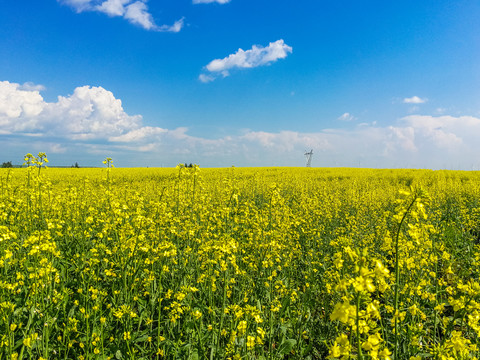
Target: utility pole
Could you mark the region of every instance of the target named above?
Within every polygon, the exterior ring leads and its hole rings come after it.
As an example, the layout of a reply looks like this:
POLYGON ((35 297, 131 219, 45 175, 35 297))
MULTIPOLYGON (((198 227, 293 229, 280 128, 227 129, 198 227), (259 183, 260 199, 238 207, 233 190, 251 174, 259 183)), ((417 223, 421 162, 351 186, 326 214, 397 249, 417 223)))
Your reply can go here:
POLYGON ((311 163, 313 154, 313 149, 311 149, 310 152, 305 152, 305 154, 304 154, 306 158, 306 167, 311 167, 311 163))

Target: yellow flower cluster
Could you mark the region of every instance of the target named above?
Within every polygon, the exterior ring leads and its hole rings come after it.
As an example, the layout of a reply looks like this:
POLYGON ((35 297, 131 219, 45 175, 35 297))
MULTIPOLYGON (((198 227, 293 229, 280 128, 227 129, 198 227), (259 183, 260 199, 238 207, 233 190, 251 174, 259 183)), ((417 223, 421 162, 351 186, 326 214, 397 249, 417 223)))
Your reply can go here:
POLYGON ((0 359, 310 359, 479 359, 480 326, 480 175, 476 173, 410 170, 245 168, 209 169, 179 166, 174 169, 114 169, 112 158, 106 158, 103 169, 46 169, 46 154, 26 155, 24 169, 0 169, 0 359))

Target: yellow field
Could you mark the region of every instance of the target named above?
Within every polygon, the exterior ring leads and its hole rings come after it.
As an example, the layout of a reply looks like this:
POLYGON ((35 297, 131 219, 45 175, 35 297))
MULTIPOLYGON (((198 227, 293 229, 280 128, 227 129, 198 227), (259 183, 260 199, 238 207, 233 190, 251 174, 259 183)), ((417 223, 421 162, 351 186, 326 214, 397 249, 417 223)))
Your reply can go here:
POLYGON ((475 359, 479 357, 480 315, 480 173, 474 172, 395 170, 286 168, 204 169, 193 168, 161 169, 48 169, 33 167, 26 169, 0 169, 0 359, 326 359, 475 359))

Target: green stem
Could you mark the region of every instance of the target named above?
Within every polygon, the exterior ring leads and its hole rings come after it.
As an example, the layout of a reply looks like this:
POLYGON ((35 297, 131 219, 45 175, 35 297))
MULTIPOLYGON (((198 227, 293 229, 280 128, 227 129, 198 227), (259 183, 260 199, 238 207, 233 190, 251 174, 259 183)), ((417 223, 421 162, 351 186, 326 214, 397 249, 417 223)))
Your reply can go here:
POLYGON ((399 259, 399 237, 402 225, 407 215, 417 199, 417 195, 415 195, 412 201, 409 205, 402 218, 398 227, 395 242, 395 282, 394 305, 394 319, 395 323, 394 325, 395 329, 394 338, 394 360, 398 360, 398 313, 397 315, 398 309, 398 291, 400 278, 399 259))
POLYGON ((227 293, 226 286, 226 270, 224 273, 224 286, 223 297, 221 313, 220 324, 218 331, 217 343, 215 349, 216 352, 218 350, 221 338, 221 334, 223 326, 225 310, 226 300, 226 291, 227 293))
POLYGON ((363 360, 363 355, 361 347, 361 343, 359 325, 359 321, 360 301, 360 294, 357 294, 356 303, 356 329, 357 343, 358 359, 363 360))

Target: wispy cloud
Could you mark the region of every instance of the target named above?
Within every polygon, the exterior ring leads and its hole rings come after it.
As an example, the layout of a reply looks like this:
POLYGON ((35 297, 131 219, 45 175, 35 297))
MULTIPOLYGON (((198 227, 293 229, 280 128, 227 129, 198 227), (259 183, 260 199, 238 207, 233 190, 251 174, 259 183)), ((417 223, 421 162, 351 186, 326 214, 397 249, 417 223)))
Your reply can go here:
POLYGON ((193 0, 192 2, 193 4, 210 3, 214 3, 225 4, 230 2, 232 0, 193 0))
POLYGON ((413 96, 413 97, 403 99, 403 103, 412 104, 420 104, 424 103, 428 101, 428 99, 424 98, 423 99, 417 96, 413 96))
POLYGON ((39 91, 37 92, 43 91, 46 89, 44 85, 39 84, 35 84, 32 82, 25 82, 24 84, 19 87, 19 89, 29 91, 39 91))
POLYGON ((56 0, 62 3, 66 4, 70 6, 78 13, 85 11, 91 10, 93 5, 92 4, 93 0, 56 0))
POLYGON ((126 8, 124 7, 131 1, 129 0, 107 0, 95 6, 94 7, 95 10, 102 12, 110 16, 124 16, 126 12, 126 8))
POLYGON ((181 30, 184 26, 184 22, 185 18, 183 16, 182 18, 176 21, 175 21, 173 25, 163 25, 158 27, 158 31, 167 32, 172 32, 176 33, 181 31, 181 30))
POLYGON ((206 83, 214 81, 216 78, 215 76, 204 74, 200 74, 199 76, 199 80, 204 83, 206 83))
POLYGON ((286 58, 289 53, 292 53, 292 47, 285 44, 283 38, 274 42, 269 43, 269 45, 265 47, 253 45, 252 48, 246 51, 240 48, 237 52, 222 59, 215 59, 205 66, 206 74, 201 74, 198 79, 203 82, 207 82, 212 81, 220 75, 225 77, 230 75, 229 70, 234 69, 240 69, 253 68, 269 64, 276 61, 276 60, 286 58))
POLYGON ((356 119, 354 116, 347 112, 343 114, 339 117, 337 119, 341 121, 352 121, 356 119))
POLYGON ((78 13, 86 11, 95 11, 104 13, 111 17, 122 17, 131 23, 139 26, 147 30, 163 32, 179 32, 182 28, 184 24, 184 18, 179 19, 172 25, 156 25, 152 15, 150 13, 146 4, 147 0, 63 0, 57 0, 60 2, 69 5, 78 13))

